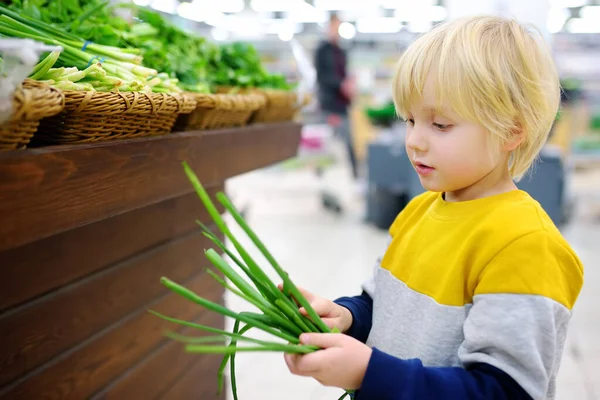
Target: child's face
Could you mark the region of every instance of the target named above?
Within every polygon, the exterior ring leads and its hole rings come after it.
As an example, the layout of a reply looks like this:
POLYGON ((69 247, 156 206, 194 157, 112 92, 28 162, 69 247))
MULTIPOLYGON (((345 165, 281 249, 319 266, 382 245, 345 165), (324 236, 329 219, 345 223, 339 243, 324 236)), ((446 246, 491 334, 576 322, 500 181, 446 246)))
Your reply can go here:
POLYGON ((483 127, 475 123, 461 119, 450 111, 449 107, 443 111, 435 111, 435 93, 432 79, 428 77, 424 88, 423 97, 411 105, 407 119, 406 150, 424 188, 430 191, 452 193, 467 189, 483 181, 495 171, 502 167, 503 162, 507 163, 507 154, 493 145, 491 134, 483 127))

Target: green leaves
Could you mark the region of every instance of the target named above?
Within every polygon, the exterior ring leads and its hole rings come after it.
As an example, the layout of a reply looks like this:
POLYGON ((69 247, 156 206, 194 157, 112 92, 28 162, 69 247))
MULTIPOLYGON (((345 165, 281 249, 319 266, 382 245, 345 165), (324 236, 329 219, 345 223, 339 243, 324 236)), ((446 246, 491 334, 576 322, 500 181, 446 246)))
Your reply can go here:
POLYGON ((158 13, 147 9, 136 8, 138 18, 141 22, 132 25, 125 37, 128 43, 144 50, 144 61, 147 65, 170 74, 178 79, 185 90, 194 92, 205 93, 210 90, 210 83, 207 78, 207 66, 211 56, 210 47, 203 38, 182 30, 169 23, 158 13))
POLYGON ((280 74, 270 74, 265 70, 258 52, 252 44, 240 42, 236 42, 228 44, 222 44, 219 48, 220 56, 211 60, 210 70, 211 76, 215 85, 223 86, 246 87, 255 87, 270 88, 288 90, 294 87, 289 84, 284 76, 280 74))
POLYGON ((84 20, 100 7, 104 7, 109 2, 105 0, 24 0, 20 1, 13 1, 10 8, 21 10, 24 14, 28 16, 44 22, 58 25, 71 24, 75 21, 79 21, 84 20))
POLYGON ((188 91, 206 93, 217 86, 258 87, 288 90, 293 88, 282 74, 268 74, 256 49, 252 44, 241 42, 219 45, 209 42, 204 38, 182 30, 164 19, 161 14, 152 10, 130 4, 122 4, 110 5, 110 0, 17 0, 12 3, 11 8, 37 20, 58 27, 63 31, 99 45, 141 49, 144 60, 144 65, 168 74, 179 81, 179 86, 188 91), (137 17, 133 24, 114 14, 115 10, 120 8, 130 9, 137 17))

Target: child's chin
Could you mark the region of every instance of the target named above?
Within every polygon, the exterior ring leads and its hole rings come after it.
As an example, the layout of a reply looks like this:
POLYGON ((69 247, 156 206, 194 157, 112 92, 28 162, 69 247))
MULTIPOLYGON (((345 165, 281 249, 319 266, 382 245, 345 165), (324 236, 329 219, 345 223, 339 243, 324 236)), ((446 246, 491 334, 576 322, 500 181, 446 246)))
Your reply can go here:
POLYGON ((435 182, 427 179, 420 179, 421 184, 423 188, 427 191, 434 192, 444 192, 445 190, 444 186, 439 184, 439 182, 435 182))

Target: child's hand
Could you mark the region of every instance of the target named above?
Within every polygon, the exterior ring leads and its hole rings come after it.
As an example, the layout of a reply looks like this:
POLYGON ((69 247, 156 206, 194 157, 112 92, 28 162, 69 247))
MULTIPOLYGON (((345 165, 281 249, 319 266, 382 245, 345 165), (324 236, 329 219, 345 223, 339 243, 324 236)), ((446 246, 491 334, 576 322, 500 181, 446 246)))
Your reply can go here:
MULTIPOLYGON (((352 315, 348 309, 337 304, 327 299, 312 294, 312 293, 301 288, 298 288, 299 290, 327 326, 332 329, 336 328, 341 332, 346 332, 351 327, 353 320, 352 315)), ((308 314, 302 306, 299 310, 302 315, 308 316, 308 314)), ((279 289, 282 290, 283 286, 279 284, 279 289)))
POLYGON ((360 388, 373 350, 361 342, 347 335, 337 334, 310 333, 301 335, 300 339, 302 344, 315 345, 323 349, 306 355, 288 354, 284 355, 287 366, 293 374, 312 377, 325 386, 333 386, 348 390, 360 388))

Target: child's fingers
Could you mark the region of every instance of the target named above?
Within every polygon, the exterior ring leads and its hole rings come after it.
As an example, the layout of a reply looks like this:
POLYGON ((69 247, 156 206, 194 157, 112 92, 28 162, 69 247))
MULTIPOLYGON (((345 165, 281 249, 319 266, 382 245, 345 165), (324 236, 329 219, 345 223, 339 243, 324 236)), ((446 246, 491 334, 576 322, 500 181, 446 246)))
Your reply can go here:
MULTIPOLYGON (((308 358, 309 363, 307 363, 306 357, 314 354, 315 353, 306 355, 296 354, 284 354, 284 358, 287 365, 291 373, 300 376, 311 377, 318 371, 314 368, 316 363, 309 359, 308 358)), ((316 361, 319 362, 318 358, 316 361)))
POLYGON ((294 354, 292 354, 284 353, 284 359, 287 366, 290 371, 290 372, 295 373, 296 368, 295 367, 295 363, 293 358, 294 354))
MULTIPOLYGON (((316 299, 316 296, 314 295, 310 292, 305 289, 298 287, 299 292, 300 292, 305 299, 310 303, 316 299)), ((284 291, 283 290, 284 285, 281 283, 277 285, 277 286, 280 291, 284 291)), ((292 296, 292 297, 294 301, 298 306, 300 305, 298 301, 295 297, 296 296, 292 296)))
POLYGON ((298 289, 303 296, 304 296, 306 300, 310 302, 314 300, 315 298, 315 296, 310 292, 300 287, 298 287, 298 289))
MULTIPOLYGON (((322 317, 330 315, 332 311, 332 305, 333 303, 327 300, 321 298, 317 298, 316 300, 310 303, 311 306, 315 311, 319 317, 322 317)), ((308 313, 304 307, 299 308, 301 315, 308 316, 308 313)))
MULTIPOLYGON (((310 301, 315 297, 312 293, 307 290, 300 287, 297 287, 297 288, 302 295, 309 301, 310 301)), ((284 286, 283 283, 279 283, 277 286, 280 291, 283 291, 284 286)))
MULTIPOLYGON (((284 292, 284 285, 281 283, 277 285, 278 289, 282 292, 284 292)), ((293 295, 289 294, 289 295, 296 305, 297 307, 299 304, 298 302, 293 295)), ((287 297, 288 294, 289 293, 285 293, 287 297)))
POLYGON ((284 354, 284 359, 291 373, 296 375, 303 376, 309 376, 308 372, 303 370, 298 366, 301 364, 302 355, 298 354, 289 354, 284 354))
POLYGON ((335 328, 337 324, 337 320, 336 319, 328 318, 324 318, 322 319, 326 326, 331 329, 335 328))
MULTIPOLYGON (((335 347, 343 347, 343 345, 347 339, 347 337, 339 333, 305 333, 300 336, 300 340, 301 344, 306 345, 312 345, 325 349, 335 347)), ((308 355, 315 354, 319 352, 315 352, 308 355)))

